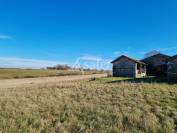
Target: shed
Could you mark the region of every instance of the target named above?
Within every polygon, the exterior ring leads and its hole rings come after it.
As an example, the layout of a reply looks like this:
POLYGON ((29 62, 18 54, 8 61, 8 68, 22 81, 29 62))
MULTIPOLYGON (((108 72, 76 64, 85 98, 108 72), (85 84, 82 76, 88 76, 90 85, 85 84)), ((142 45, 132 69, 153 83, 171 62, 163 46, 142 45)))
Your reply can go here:
POLYGON ((168 60, 168 64, 167 75, 169 81, 176 81, 177 83, 177 55, 176 55, 172 57, 168 60))
POLYGON ((141 77, 146 76, 146 64, 142 62, 137 60, 124 55, 123 55, 119 57, 110 63, 114 64, 113 65, 113 76, 116 77, 141 77))
POLYGON ((167 74, 167 64, 168 60, 170 57, 170 56, 163 54, 160 53, 149 57, 142 60, 141 61, 147 64, 147 75, 150 76, 166 76, 167 74))

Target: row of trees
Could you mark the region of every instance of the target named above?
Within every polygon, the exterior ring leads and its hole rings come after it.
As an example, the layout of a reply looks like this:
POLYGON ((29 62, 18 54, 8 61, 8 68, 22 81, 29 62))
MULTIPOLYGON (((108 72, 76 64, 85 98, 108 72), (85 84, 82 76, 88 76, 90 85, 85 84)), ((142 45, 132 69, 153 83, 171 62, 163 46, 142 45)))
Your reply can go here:
POLYGON ((104 70, 91 69, 87 68, 88 69, 82 68, 73 68, 67 65, 63 65, 59 64, 53 67, 47 67, 47 69, 52 70, 73 70, 86 71, 92 71, 99 72, 97 71, 102 72, 107 72, 104 70))
POLYGON ((63 65, 59 64, 53 67, 47 67, 47 69, 54 70, 66 70, 73 69, 69 66, 67 65, 63 65))

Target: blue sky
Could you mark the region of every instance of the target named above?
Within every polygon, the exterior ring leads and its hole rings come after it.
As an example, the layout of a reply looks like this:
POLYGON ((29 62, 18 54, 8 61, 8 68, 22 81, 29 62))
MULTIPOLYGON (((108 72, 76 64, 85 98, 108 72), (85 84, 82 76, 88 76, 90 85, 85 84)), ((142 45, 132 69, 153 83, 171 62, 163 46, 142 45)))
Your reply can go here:
POLYGON ((177 54, 177 0, 0 0, 0 66, 36 65, 40 66, 44 65, 60 63, 66 63, 73 64, 78 57, 84 58, 109 60, 113 59, 122 54, 124 54, 141 59, 145 53, 155 49, 167 54, 172 55, 177 54))

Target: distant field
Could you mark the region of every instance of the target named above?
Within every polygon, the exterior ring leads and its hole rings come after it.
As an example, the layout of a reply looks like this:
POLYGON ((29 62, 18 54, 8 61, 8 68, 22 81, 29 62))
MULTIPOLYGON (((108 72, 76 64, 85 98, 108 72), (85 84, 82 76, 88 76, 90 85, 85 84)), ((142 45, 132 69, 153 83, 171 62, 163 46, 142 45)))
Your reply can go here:
POLYGON ((94 71, 87 71, 83 72, 74 70, 51 70, 35 69, 0 69, 0 79, 4 79, 21 78, 27 78, 40 77, 57 76, 75 75, 89 74, 98 73, 100 72, 94 71))
POLYGON ((51 84, 44 84, 41 86, 26 87, 6 89, 0 89, 0 131, 5 132, 32 132, 34 133, 39 132, 78 133, 177 133, 177 84, 168 84, 162 80, 157 80, 153 78, 136 80, 128 78, 101 78, 94 81, 76 81, 58 82, 51 84))

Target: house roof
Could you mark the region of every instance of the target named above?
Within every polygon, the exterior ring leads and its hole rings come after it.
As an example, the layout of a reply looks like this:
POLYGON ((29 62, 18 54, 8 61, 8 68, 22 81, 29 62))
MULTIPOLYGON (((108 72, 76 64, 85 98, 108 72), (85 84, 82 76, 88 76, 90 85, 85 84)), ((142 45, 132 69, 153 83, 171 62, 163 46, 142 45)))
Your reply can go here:
POLYGON ((172 56, 172 57, 168 59, 168 61, 172 61, 176 59, 177 59, 177 55, 176 55, 172 56))
POLYGON ((141 60, 142 62, 148 59, 156 57, 168 59, 172 56, 169 56, 167 55, 160 53, 146 58, 145 58, 141 60))
POLYGON ((119 57, 111 62, 112 64, 118 61, 123 58, 125 58, 136 63, 137 63, 141 64, 146 65, 145 63, 140 61, 127 56, 123 55, 119 57))

